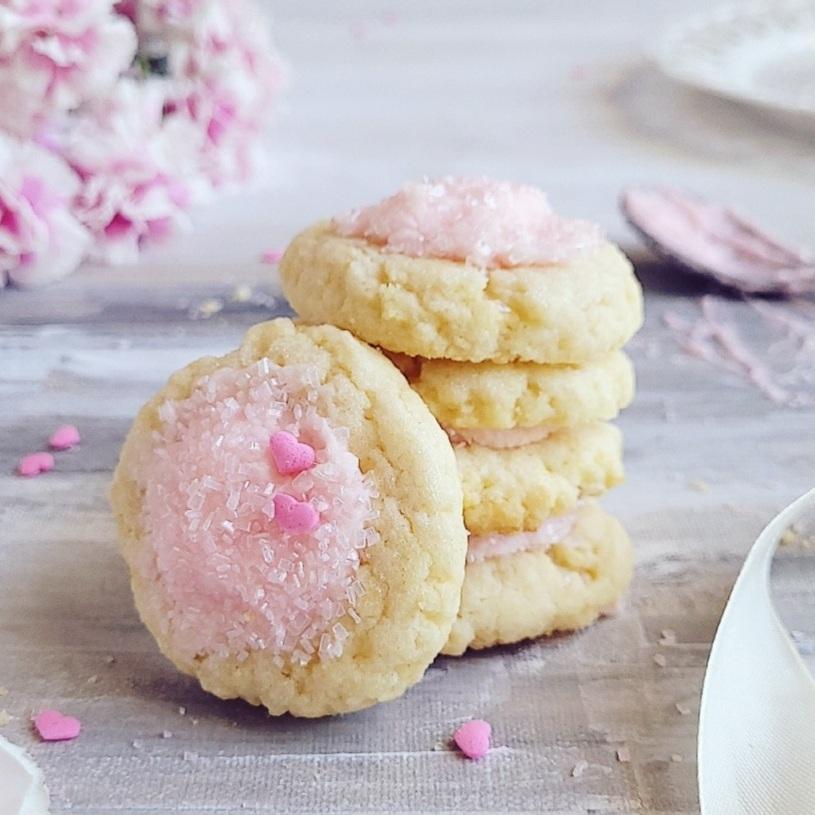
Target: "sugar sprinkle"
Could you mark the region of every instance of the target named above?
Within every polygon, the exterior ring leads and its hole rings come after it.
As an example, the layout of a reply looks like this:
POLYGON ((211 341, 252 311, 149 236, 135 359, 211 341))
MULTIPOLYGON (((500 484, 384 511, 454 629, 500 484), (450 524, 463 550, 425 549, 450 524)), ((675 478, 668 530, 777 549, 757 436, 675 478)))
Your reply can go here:
POLYGON ((360 471, 359 460, 348 448, 348 430, 332 427, 317 409, 322 388, 317 370, 305 365, 277 366, 266 358, 244 369, 223 368, 199 380, 186 400, 164 402, 157 411, 161 424, 154 434, 154 443, 139 463, 138 480, 145 490, 143 524, 156 559, 145 560, 146 576, 161 587, 150 600, 159 606, 155 612, 171 622, 169 635, 175 647, 190 657, 200 652, 243 659, 253 650, 270 650, 281 664, 287 659, 297 664, 340 656, 355 622, 350 613, 365 591, 356 575, 362 551, 378 541, 373 484, 360 471), (276 471, 269 452, 270 434, 283 429, 315 451, 314 467, 291 475, 276 471), (276 521, 282 494, 299 503, 307 502, 318 516, 316 524, 289 524, 285 529, 276 521))

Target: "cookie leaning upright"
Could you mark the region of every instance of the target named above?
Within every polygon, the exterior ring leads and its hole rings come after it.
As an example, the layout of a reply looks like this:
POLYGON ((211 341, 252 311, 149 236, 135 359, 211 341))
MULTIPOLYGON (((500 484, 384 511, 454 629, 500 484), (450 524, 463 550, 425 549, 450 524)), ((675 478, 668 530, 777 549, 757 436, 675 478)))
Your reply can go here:
POLYGON ((518 185, 449 179, 439 182, 409 185, 378 205, 311 227, 293 239, 279 267, 285 294, 302 319, 313 323, 329 322, 352 331, 358 337, 389 350, 422 357, 464 361, 581 363, 618 349, 635 333, 642 321, 642 295, 628 259, 590 223, 557 217, 539 190, 518 185))
POLYGON ((397 696, 419 679, 447 640, 458 607, 467 548, 455 459, 443 433, 422 402, 388 360, 347 333, 330 326, 300 326, 284 319, 253 326, 237 350, 220 358, 202 358, 178 372, 140 412, 126 440, 113 482, 112 501, 138 610, 163 651, 181 670, 197 677, 204 688, 223 698, 241 697, 274 713, 315 716, 353 711, 397 696))

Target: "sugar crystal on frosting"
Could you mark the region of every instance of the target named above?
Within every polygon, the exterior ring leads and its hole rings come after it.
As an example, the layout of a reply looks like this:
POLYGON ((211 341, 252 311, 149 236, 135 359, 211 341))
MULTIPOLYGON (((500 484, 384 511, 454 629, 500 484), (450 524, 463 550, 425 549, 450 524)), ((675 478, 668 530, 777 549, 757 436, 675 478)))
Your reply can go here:
POLYGON ((227 367, 199 380, 188 398, 159 406, 160 427, 154 431, 152 448, 140 461, 138 480, 143 492, 143 523, 147 552, 138 567, 155 585, 154 602, 173 646, 189 658, 199 654, 245 658, 250 650, 270 649, 281 666, 286 659, 303 664, 314 658, 339 657, 351 632, 341 619, 360 620, 354 606, 363 593, 357 574, 364 548, 378 540, 373 502, 376 494, 348 446, 348 430, 332 427, 316 408, 321 386, 317 371, 305 365, 279 367, 264 358, 244 371, 227 367), (280 473, 269 451, 270 436, 282 430, 314 449, 315 467, 296 474, 280 473), (309 523, 283 525, 276 518, 275 497, 282 495, 318 516, 312 530, 309 523))
POLYGON ((553 212, 544 193, 535 187, 491 180, 486 178, 466 179, 447 176, 439 180, 406 184, 395 194, 372 206, 354 210, 334 219, 333 226, 340 235, 365 239, 380 246, 386 251, 416 257, 430 257, 463 261, 485 268, 505 268, 546 265, 570 260, 598 246, 603 237, 600 228, 586 221, 563 218, 553 212))

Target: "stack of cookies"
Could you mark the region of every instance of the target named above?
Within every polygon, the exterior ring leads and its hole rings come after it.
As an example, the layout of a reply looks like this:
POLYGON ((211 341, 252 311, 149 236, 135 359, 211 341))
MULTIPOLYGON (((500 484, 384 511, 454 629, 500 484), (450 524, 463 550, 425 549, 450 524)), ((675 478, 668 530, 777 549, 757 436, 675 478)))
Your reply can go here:
POLYGON ((633 561, 631 544, 619 522, 599 508, 594 499, 623 479, 621 433, 608 422, 632 400, 634 384, 632 364, 621 350, 643 321, 641 292, 628 259, 592 224, 555 215, 539 189, 487 180, 448 179, 408 185, 381 203, 314 226, 294 238, 280 266, 284 292, 303 320, 310 323, 331 323, 382 349, 400 369, 452 440, 463 489, 465 525, 469 533, 466 573, 458 616, 443 652, 451 654, 583 627, 615 605, 629 584, 633 561))
POLYGON ((252 327, 234 352, 195 361, 182 369, 140 410, 123 448, 110 494, 138 611, 166 656, 222 698, 240 697, 273 713, 315 716, 347 712, 397 697, 418 680, 439 652, 451 654, 585 626, 618 600, 630 580, 633 551, 623 528, 593 501, 622 478, 620 433, 607 422, 632 399, 632 367, 620 349, 641 323, 641 294, 627 259, 590 224, 558 217, 535 188, 491 182, 447 180, 409 186, 381 204, 308 229, 294 240, 280 265, 285 292, 306 323, 278 319, 252 327))

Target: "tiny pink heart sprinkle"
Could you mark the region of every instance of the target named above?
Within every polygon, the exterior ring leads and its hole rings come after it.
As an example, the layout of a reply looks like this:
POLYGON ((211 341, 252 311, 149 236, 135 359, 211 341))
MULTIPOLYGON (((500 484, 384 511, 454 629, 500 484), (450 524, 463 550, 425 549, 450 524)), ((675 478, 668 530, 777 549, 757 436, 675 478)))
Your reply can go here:
POLYGON ((317 525, 319 521, 319 515, 312 505, 305 501, 299 501, 286 493, 276 493, 273 498, 275 509, 275 519, 283 530, 295 534, 300 534, 312 531, 317 525))
POLYGON ((54 457, 49 453, 45 452, 37 452, 25 456, 19 460, 17 467, 17 471, 19 475, 27 477, 32 477, 51 470, 55 467, 54 457))
POLYGON ((477 719, 466 722, 454 732, 453 738, 456 744, 464 755, 471 759, 477 760, 485 756, 490 748, 491 727, 489 723, 483 720, 477 719))
POLYGON ((74 739, 80 734, 81 724, 77 718, 65 715, 54 709, 46 709, 37 714, 33 720, 34 725, 41 738, 45 741, 58 741, 74 739))
POLYGON ((277 264, 282 258, 285 252, 275 249, 270 249, 263 252, 261 256, 262 262, 269 264, 277 264))
POLYGON ((271 454, 279 473, 285 475, 293 475, 309 469, 315 465, 315 451, 310 445, 298 441, 296 437, 286 431, 277 431, 271 435, 269 445, 271 454))
POLYGON ((49 439, 49 445, 52 449, 59 450, 67 450, 79 444, 80 440, 80 435, 78 429, 72 425, 64 425, 57 428, 52 434, 49 439))

